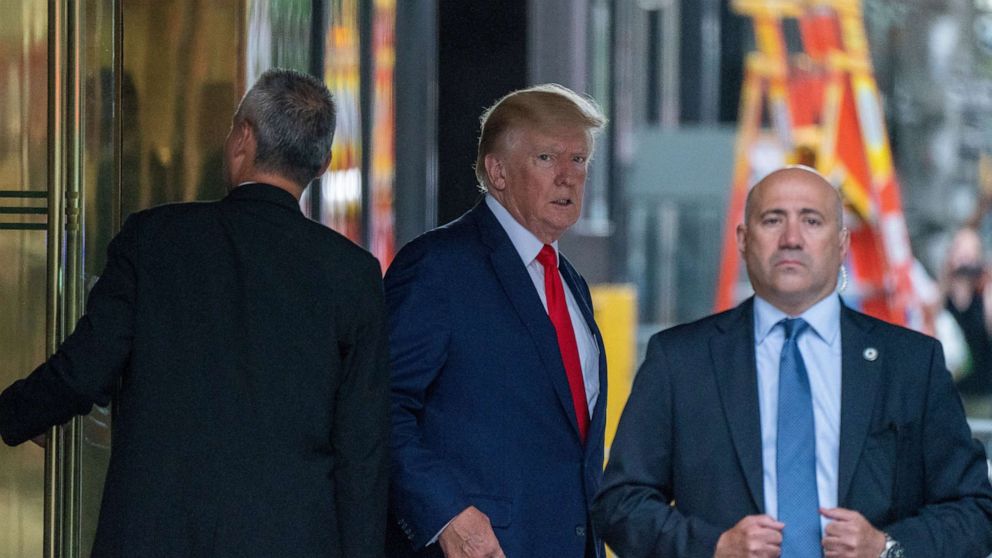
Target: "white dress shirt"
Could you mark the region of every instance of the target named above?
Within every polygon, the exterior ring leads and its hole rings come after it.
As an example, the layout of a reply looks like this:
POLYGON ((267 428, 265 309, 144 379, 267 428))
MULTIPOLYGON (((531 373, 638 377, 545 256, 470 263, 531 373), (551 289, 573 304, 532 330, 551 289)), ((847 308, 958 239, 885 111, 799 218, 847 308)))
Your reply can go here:
MULTIPOLYGON (((813 406, 815 430, 816 474, 819 504, 823 508, 837 507, 841 396, 841 363, 840 300, 832 293, 799 316, 789 316, 759 297, 754 298, 754 336, 758 381, 763 463, 763 480, 765 512, 776 519, 778 515, 776 458, 779 369, 781 352, 784 342, 784 328, 777 325, 786 317, 801 317, 811 326, 797 341, 809 377, 813 406)), ((821 527, 825 528, 829 520, 821 516, 821 527)))
MULTIPOLYGON (((519 223, 495 198, 487 194, 484 200, 509 237, 526 268, 534 284, 536 290, 547 313, 547 303, 544 282, 544 267, 536 258, 544 245, 536 236, 519 223)), ((594 337, 567 282, 562 279, 569 313, 575 335, 583 375, 586 398, 590 416, 594 408, 599 394, 599 349, 594 337)), ((558 256, 558 241, 551 244, 558 256)))

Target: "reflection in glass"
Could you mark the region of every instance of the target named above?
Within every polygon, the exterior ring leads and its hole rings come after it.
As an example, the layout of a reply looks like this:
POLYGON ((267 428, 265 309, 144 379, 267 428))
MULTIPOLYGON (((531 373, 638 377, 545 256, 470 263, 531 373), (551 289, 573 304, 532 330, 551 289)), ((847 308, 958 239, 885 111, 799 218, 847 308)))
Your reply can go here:
MULTIPOLYGON (((10 211, 41 211, 37 213, 0 213, 0 312, 0 389, 26 374, 45 357, 46 283, 46 236, 47 134, 47 62, 48 16, 47 3, 30 0, 4 1, 3 16, 0 20, 0 197, 0 206, 10 211)), ((3 448, 0 452, 0 518, 0 558, 15 558, 43 555, 44 450, 29 443, 16 448, 3 448)))
POLYGON ((394 86, 395 42, 396 0, 375 0, 372 27, 372 56, 373 72, 372 95, 372 126, 370 184, 370 242, 369 249, 379 260, 384 269, 389 266, 395 250, 394 213, 393 201, 395 166, 395 105, 394 86))
MULTIPOLYGON (((76 59, 83 92, 79 100, 79 134, 80 138, 78 168, 81 205, 80 209, 82 238, 78 245, 66 244, 67 248, 78 250, 79 267, 66 269, 78 275, 66 280, 67 288, 77 288, 80 296, 73 300, 83 300, 99 276, 105 263, 107 245, 118 227, 120 206, 116 128, 118 123, 115 66, 115 13, 113 2, 106 0, 99 2, 89 2, 76 12, 78 35, 76 59)), ((88 556, 95 536, 106 470, 109 463, 111 438, 111 409, 95 407, 90 414, 82 419, 78 461, 79 503, 79 550, 81 556, 88 556)), ((129 84, 121 84, 123 90, 134 88, 129 84)), ((77 316, 83 312, 81 307, 76 309, 77 316)))
POLYGON ((273 67, 289 68, 304 72, 309 71, 310 63, 311 18, 313 6, 311 0, 254 0, 248 3, 248 19, 246 59, 246 86, 253 84, 264 71, 273 67))
POLYGON ((247 3, 242 0, 191 1, 187 0, 162 0, 153 2, 123 2, 123 44, 122 106, 122 195, 123 217, 135 211, 167 202, 218 199, 226 195, 226 186, 220 177, 223 142, 230 127, 230 117, 244 87, 242 69, 244 63, 243 44, 247 3))
POLYGON ((337 122, 330 169, 321 179, 321 212, 318 220, 356 242, 361 242, 362 185, 361 174, 362 151, 361 128, 359 13, 359 0, 330 0, 329 26, 325 39, 325 81, 335 98, 337 109, 337 122))

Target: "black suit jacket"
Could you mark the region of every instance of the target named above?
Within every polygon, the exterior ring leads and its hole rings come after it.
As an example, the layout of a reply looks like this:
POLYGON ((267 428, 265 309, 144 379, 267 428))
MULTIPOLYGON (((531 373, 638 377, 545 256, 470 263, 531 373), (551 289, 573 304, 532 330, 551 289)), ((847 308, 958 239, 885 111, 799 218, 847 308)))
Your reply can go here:
MULTIPOLYGON (((712 557, 719 535, 747 515, 763 513, 762 454, 751 299, 738 308, 657 334, 651 340, 620 423, 601 491, 593 506, 594 520, 605 539, 621 556, 712 557)), ((937 340, 900 328, 843 307, 841 318, 842 367, 841 426, 838 471, 838 506, 855 510, 904 545, 907 556, 934 558, 982 558, 992 550, 992 493, 983 449, 972 438, 937 340)))
POLYGON ((119 398, 115 407, 112 450, 93 556, 381 556, 386 507, 388 414, 388 369, 379 263, 372 256, 334 232, 303 217, 292 195, 271 185, 251 184, 237 187, 221 202, 166 205, 130 216, 110 246, 107 267, 90 294, 85 315, 57 353, 25 379, 17 382, 0 395, 0 433, 8 444, 18 444, 97 405, 106 405, 120 380, 119 398))

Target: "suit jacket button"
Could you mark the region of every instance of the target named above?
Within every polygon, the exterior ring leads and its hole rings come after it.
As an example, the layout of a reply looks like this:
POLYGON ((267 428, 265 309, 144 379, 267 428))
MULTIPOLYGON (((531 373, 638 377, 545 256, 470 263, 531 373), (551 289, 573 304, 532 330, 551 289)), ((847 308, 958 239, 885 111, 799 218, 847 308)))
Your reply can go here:
POLYGON ((577 536, 581 537, 585 537, 586 535, 586 527, 582 525, 580 525, 575 527, 575 532, 577 536))

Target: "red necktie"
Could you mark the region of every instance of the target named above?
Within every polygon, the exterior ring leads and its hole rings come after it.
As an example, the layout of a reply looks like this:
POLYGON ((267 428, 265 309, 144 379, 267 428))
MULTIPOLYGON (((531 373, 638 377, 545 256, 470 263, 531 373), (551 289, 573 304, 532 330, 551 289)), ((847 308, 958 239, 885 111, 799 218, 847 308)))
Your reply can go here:
POLYGON ((537 258, 544 268, 545 287, 548 313, 557 334, 559 348, 566 373, 577 419, 580 438, 584 444, 589 424, 589 415, 582 372, 575 335, 568 309, 562 282, 558 272, 557 259, 554 247, 545 244, 537 258))

